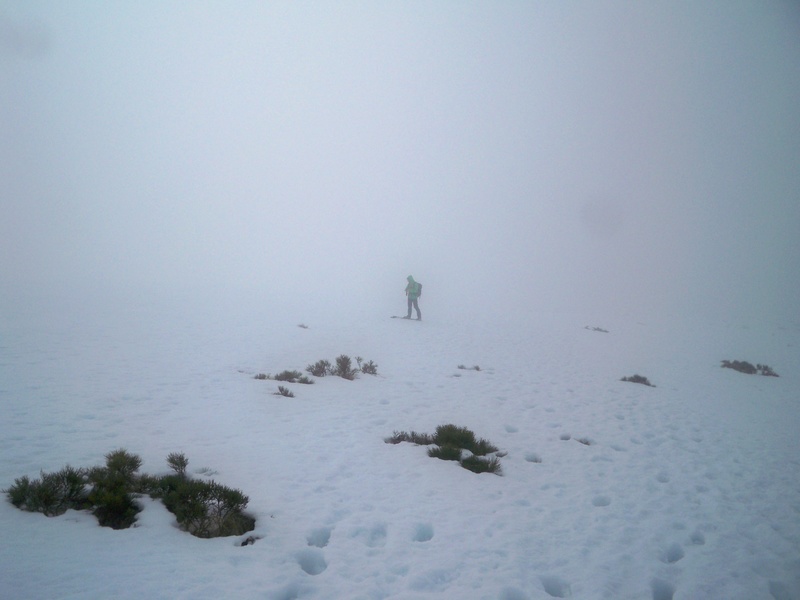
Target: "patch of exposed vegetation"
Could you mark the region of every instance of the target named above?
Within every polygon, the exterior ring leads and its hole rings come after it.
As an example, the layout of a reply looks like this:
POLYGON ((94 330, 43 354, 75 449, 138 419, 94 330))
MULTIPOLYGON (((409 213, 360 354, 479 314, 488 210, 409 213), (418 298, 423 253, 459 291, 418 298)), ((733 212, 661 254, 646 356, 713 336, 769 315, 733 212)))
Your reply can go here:
POLYGON ((657 387, 651 383, 646 377, 637 374, 630 376, 621 378, 621 381, 641 384, 652 387, 657 387))
POLYGON ((90 510, 97 518, 101 526, 122 529, 132 526, 141 509, 135 499, 144 494, 161 501, 174 514, 181 528, 196 536, 205 538, 243 534, 254 529, 256 520, 243 512, 249 500, 240 490, 229 488, 214 481, 195 480, 186 475, 188 460, 183 453, 170 453, 166 462, 174 474, 160 477, 138 473, 142 458, 123 449, 118 449, 106 455, 106 466, 86 469, 77 469, 67 466, 55 473, 42 473, 39 479, 31 480, 26 476, 16 479, 13 485, 4 491, 13 505, 22 510, 42 513, 47 516, 57 516, 69 510, 90 510))
POLYGON ((765 376, 779 377, 779 376, 772 368, 767 365, 760 364, 754 365, 746 361, 740 361, 736 360, 732 361, 727 360, 723 360, 721 366, 724 368, 729 368, 745 374, 759 374, 765 376))
POLYGON ((609 331, 599 327, 593 327, 585 326, 585 329, 592 331, 599 332, 608 333, 609 331))
POLYGON ((363 358, 359 356, 355 358, 357 366, 354 367, 350 356, 343 354, 335 358, 335 365, 332 365, 330 361, 323 359, 307 366, 306 371, 315 377, 336 376, 349 380, 354 380, 359 373, 377 375, 378 365, 371 360, 365 362, 363 358))
POLYGON ((435 434, 421 434, 413 431, 409 433, 395 431, 391 437, 385 439, 385 443, 396 444, 403 442, 409 442, 421 445, 436 445, 428 450, 428 456, 445 460, 457 461, 464 468, 476 473, 490 472, 501 476, 502 469, 497 455, 487 458, 486 455, 498 452, 498 448, 483 438, 478 439, 470 429, 450 424, 437 426, 435 434))

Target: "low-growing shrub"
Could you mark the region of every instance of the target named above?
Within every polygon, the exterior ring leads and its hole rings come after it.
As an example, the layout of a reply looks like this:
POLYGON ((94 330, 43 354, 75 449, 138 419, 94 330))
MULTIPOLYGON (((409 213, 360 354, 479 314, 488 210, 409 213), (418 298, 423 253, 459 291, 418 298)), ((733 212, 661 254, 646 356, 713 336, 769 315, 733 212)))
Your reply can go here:
POLYGON ((409 433, 395 431, 391 437, 385 439, 385 443, 396 444, 403 442, 410 442, 422 445, 436 445, 428 450, 428 455, 432 457, 447 460, 458 461, 463 467, 476 473, 489 472, 501 475, 501 470, 498 455, 487 459, 483 457, 491 453, 498 452, 498 448, 483 438, 477 439, 474 433, 465 427, 461 427, 451 424, 437 426, 436 434, 420 434, 413 431, 409 433), (464 451, 468 451, 468 457, 462 458, 464 451))
POLYGON ((498 475, 502 475, 502 469, 498 457, 484 458, 477 456, 471 456, 464 459, 460 463, 462 467, 475 473, 492 473, 498 475))
POLYGON ((181 528, 197 537, 208 538, 243 534, 254 529, 255 520, 243 514, 249 500, 240 490, 229 488, 214 481, 209 482, 187 478, 176 475, 162 477, 159 496, 168 510, 174 514, 181 528))
POLYGON ((641 384, 652 387, 656 387, 655 385, 651 384, 647 378, 637 374, 635 375, 621 378, 621 381, 627 382, 631 382, 641 384))
POLYGON ((293 383, 298 382, 296 381, 304 375, 298 371, 294 371, 284 370, 284 371, 274 376, 273 379, 277 381, 283 381, 293 383))
POLYGON ((359 372, 373 375, 377 375, 377 371, 378 365, 371 360, 365 363, 363 357, 356 357, 357 367, 353 367, 352 360, 348 355, 342 354, 335 359, 335 367, 327 360, 320 360, 313 364, 309 364, 306 368, 307 372, 316 377, 324 377, 329 375, 341 377, 350 380, 354 380, 359 372))
POLYGON ((358 365, 358 370, 363 373, 373 375, 377 375, 377 369, 378 365, 371 360, 368 362, 364 363, 362 357, 355 357, 358 365))
POLYGON ((169 467, 179 476, 185 476, 188 465, 188 458, 182 453, 170 453, 167 458, 166 461, 169 467))
POLYGON ((461 461, 462 453, 461 448, 454 446, 444 445, 446 446, 434 446, 428 449, 428 457, 438 458, 442 460, 461 461))
POLYGON ((483 456, 492 452, 496 452, 499 449, 484 439, 476 439, 474 432, 464 427, 458 427, 452 424, 437 426, 436 432, 433 438, 435 443, 441 446, 453 446, 468 450, 473 454, 479 456, 483 456))
POLYGON ((191 479, 186 474, 188 459, 181 453, 171 453, 166 461, 175 474, 160 477, 137 474, 141 464, 141 458, 120 448, 106 455, 106 466, 87 469, 75 469, 68 466, 56 473, 42 473, 41 479, 31 480, 26 476, 18 478, 9 489, 4 490, 12 504, 20 509, 52 516, 63 514, 68 509, 91 510, 101 525, 119 529, 129 527, 133 524, 140 509, 135 500, 136 494, 145 494, 163 501, 166 507, 173 513, 183 529, 199 537, 210 537, 238 535, 254 529, 256 520, 242 512, 250 499, 240 491, 217 483, 191 479))
POLYGON ((352 359, 347 355, 342 354, 336 358, 336 366, 332 369, 332 374, 348 380, 355 380, 358 370, 352 367, 352 359))
POLYGON ((86 472, 82 469, 76 469, 68 465, 60 471, 52 473, 42 471, 39 479, 30 480, 27 476, 17 478, 11 487, 4 491, 13 505, 20 509, 32 512, 40 512, 47 516, 54 516, 61 515, 69 509, 81 510, 88 506, 86 487, 86 472))
POLYGON ((306 367, 306 371, 312 375, 316 377, 324 377, 331 374, 331 363, 326 360, 320 360, 313 364, 306 367))
POLYGON ((287 388, 283 386, 278 386, 278 390, 275 395, 281 395, 281 396, 293 398, 294 396, 295 398, 294 393, 287 388))
POLYGON ((754 365, 746 361, 740 361, 736 360, 732 361, 727 360, 723 360, 721 366, 724 368, 729 368, 745 374, 758 374, 768 376, 778 377, 778 375, 772 368, 767 365, 760 364, 754 365))
POLYGON ((269 378, 267 374, 263 373, 259 373, 254 376, 255 379, 260 380, 265 380, 269 378))
POLYGON ((93 512, 101 526, 107 526, 116 529, 122 529, 130 527, 134 523, 137 513, 141 510, 134 500, 133 494, 137 488, 137 473, 141 465, 141 458, 137 455, 128 453, 124 448, 106 454, 106 467, 96 467, 89 470, 88 479, 92 486, 87 499, 94 508, 93 512))
POLYGON ((456 368, 463 370, 468 370, 481 371, 481 370, 480 366, 476 365, 475 365, 471 367, 466 367, 465 365, 461 364, 456 368))
POLYGON ((409 432, 401 432, 395 431, 392 436, 383 440, 387 443, 394 444, 398 444, 402 442, 410 442, 419 445, 430 445, 434 443, 434 437, 429 434, 421 434, 414 431, 409 432))

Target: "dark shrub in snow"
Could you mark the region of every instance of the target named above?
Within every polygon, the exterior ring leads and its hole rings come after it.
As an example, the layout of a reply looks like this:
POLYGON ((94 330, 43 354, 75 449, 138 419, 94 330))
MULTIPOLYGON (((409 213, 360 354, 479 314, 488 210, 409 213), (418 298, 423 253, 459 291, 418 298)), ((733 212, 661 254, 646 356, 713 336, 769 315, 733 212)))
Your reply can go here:
POLYGON ((41 472, 40 479, 31 480, 26 476, 17 478, 12 486, 4 491, 13 505, 20 509, 32 512, 40 512, 47 516, 56 516, 62 514, 69 509, 83 509, 88 507, 87 493, 85 489, 87 481, 85 470, 66 466, 60 471, 53 473, 41 472))
POLYGON ((16 479, 14 485, 4 491, 14 506, 26 511, 41 512, 48 516, 61 515, 69 509, 91 509, 101 525, 119 529, 131 527, 140 509, 134 500, 137 494, 146 494, 162 500, 167 508, 175 514, 180 526, 194 535, 205 538, 242 534, 255 528, 255 519, 243 513, 249 499, 239 490, 230 488, 212 481, 193 480, 185 475, 189 460, 181 453, 171 453, 166 461, 175 474, 159 477, 138 474, 141 458, 121 449, 106 454, 106 466, 89 469, 74 469, 68 466, 56 473, 42 473, 41 479, 31 481, 27 476, 16 479))
POLYGON ((500 475, 501 471, 498 455, 488 459, 481 457, 494 452, 498 452, 498 448, 483 438, 477 439, 474 432, 465 427, 459 427, 452 424, 437 426, 436 434, 420 434, 416 432, 407 433, 395 431, 391 437, 385 439, 386 443, 397 444, 405 441, 415 443, 419 445, 437 445, 428 451, 429 456, 445 460, 458 461, 462 467, 477 473, 488 472, 500 475), (463 458, 463 451, 467 451, 468 456, 463 458))
POLYGON ((723 360, 721 366, 724 368, 728 368, 747 374, 760 374, 764 376, 769 376, 778 377, 778 375, 772 368, 767 365, 758 364, 754 366, 750 363, 746 361, 740 361, 736 360, 732 361, 727 360, 723 360))
POLYGON ((647 378, 637 374, 629 377, 622 377, 621 381, 637 383, 645 385, 652 387, 656 387, 655 385, 651 384, 647 378))
POLYGON ((283 386, 278 386, 278 390, 275 395, 281 395, 281 396, 293 398, 294 396, 293 392, 292 392, 287 388, 283 386))

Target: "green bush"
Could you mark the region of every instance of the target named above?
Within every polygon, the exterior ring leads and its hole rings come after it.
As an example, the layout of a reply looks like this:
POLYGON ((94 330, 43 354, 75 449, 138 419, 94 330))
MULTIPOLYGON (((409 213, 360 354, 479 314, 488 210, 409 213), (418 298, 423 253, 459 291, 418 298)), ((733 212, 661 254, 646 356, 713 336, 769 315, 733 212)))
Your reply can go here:
POLYGON ((110 452, 106 456, 106 466, 90 469, 88 473, 88 479, 92 486, 88 499, 91 505, 95 507, 93 512, 102 526, 107 526, 117 530, 130 527, 135 520, 137 513, 141 510, 135 502, 133 496, 138 488, 137 473, 141 465, 141 458, 122 449, 110 452))
POLYGON ((352 367, 352 361, 349 356, 342 354, 336 358, 336 366, 332 369, 332 374, 348 380, 355 380, 358 370, 352 367))
POLYGON ((278 386, 278 390, 275 395, 281 395, 281 396, 293 398, 294 397, 294 393, 292 392, 287 388, 283 386, 278 386))
POLYGON ((320 360, 315 363, 306 367, 306 371, 312 375, 316 377, 324 377, 331 374, 331 363, 326 360, 320 360))
POLYGON ((652 387, 657 387, 648 381, 646 377, 636 374, 629 377, 624 377, 620 380, 626 382, 631 382, 641 384, 652 387))
POLYGON ((274 376, 273 380, 282 381, 293 383, 297 382, 303 376, 301 372, 295 371, 284 370, 284 371, 274 376))
POLYGON ((430 445, 434 443, 434 439, 432 435, 428 434, 421 434, 414 431, 408 433, 395 431, 392 436, 383 440, 387 443, 394 444, 398 444, 402 442, 410 442, 419 445, 430 445))
POLYGON ((499 449, 484 439, 476 439, 474 432, 464 427, 458 427, 452 424, 437 426, 436 432, 433 438, 435 443, 441 446, 445 446, 449 445, 468 450, 474 455, 483 456, 492 452, 496 452, 499 449))
POLYGON ((166 462, 175 473, 167 476, 137 475, 142 459, 121 449, 106 454, 106 466, 87 469, 75 469, 68 466, 56 473, 42 473, 41 479, 31 480, 26 476, 18 478, 10 488, 4 491, 14 506, 27 511, 40 512, 48 516, 63 514, 68 509, 91 509, 101 525, 119 529, 129 527, 133 524, 140 509, 135 501, 136 494, 145 494, 163 501, 166 507, 173 512, 182 528, 199 537, 239 535, 255 528, 255 520, 242 512, 250 499, 239 490, 232 489, 212 481, 192 480, 185 475, 189 460, 181 453, 170 453, 166 462), (90 492, 86 492, 87 485, 91 485, 90 492))
POLYGON ((69 509, 79 510, 87 507, 86 478, 86 472, 81 469, 75 469, 68 465, 60 471, 52 473, 41 472, 40 479, 31 480, 26 476, 16 479, 13 485, 4 491, 13 505, 20 509, 32 512, 40 512, 47 516, 54 516, 61 515, 69 509))
POLYGON ((363 363, 363 359, 360 357, 356 357, 358 368, 362 373, 373 375, 377 375, 377 369, 378 365, 371 360, 367 363, 363 363))
POLYGON ((767 365, 758 364, 754 366, 750 362, 737 360, 731 361, 727 360, 723 360, 721 366, 724 368, 728 368, 747 374, 758 374, 768 376, 778 377, 778 375, 772 368, 767 365))
POLYGON ((487 459, 472 455, 460 461, 461 466, 475 473, 486 473, 484 472, 500 475, 502 474, 502 469, 498 458, 494 457, 487 459))
POLYGON ((474 432, 465 427, 459 427, 452 424, 437 426, 435 435, 417 433, 413 431, 409 433, 395 431, 391 437, 385 439, 385 443, 396 444, 403 442, 410 442, 422 445, 437 445, 428 450, 428 456, 440 459, 458 461, 464 468, 477 473, 488 472, 500 475, 502 473, 498 456, 487 459, 481 457, 494 452, 498 452, 498 448, 483 438, 477 439, 474 432), (463 450, 469 451, 469 456, 462 459, 463 450))
MULTIPOLYGON (((374 361, 363 362, 362 357, 356 357, 357 367, 353 367, 352 360, 348 355, 343 354, 335 359, 335 367, 327 360, 320 360, 313 364, 309 364, 306 368, 307 372, 316 377, 324 377, 329 375, 341 377, 350 380, 354 380, 359 372, 367 374, 376 375, 378 366, 374 361)), ((308 383, 314 383, 310 379, 308 383)))
POLYGON ((212 481, 208 482, 172 475, 161 478, 160 497, 168 510, 173 513, 182 529, 198 537, 207 538, 242 534, 254 528, 255 520, 242 513, 249 500, 240 490, 230 488, 212 481))
POLYGON ((462 450, 455 446, 444 445, 446 446, 434 446, 428 449, 428 457, 438 458, 442 460, 457 461, 461 461, 462 450))
POLYGON ((167 458, 166 461, 169 467, 179 476, 185 476, 188 465, 188 458, 182 453, 170 453, 167 458))

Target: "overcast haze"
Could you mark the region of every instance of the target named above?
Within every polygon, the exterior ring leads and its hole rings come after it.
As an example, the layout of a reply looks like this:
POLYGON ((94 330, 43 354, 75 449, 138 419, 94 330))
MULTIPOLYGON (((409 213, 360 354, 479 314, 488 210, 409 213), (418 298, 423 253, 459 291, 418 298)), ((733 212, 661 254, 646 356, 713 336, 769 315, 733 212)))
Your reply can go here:
POLYGON ((201 294, 217 290, 296 302, 347 302, 392 315, 404 309, 402 291, 409 273, 425 284, 423 310, 471 312, 485 302, 494 310, 521 312, 572 306, 595 311, 692 312, 796 318, 800 285, 800 10, 795 2, 59 2, 0 2, 1 193, 0 278, 5 290, 188 290, 201 294))

